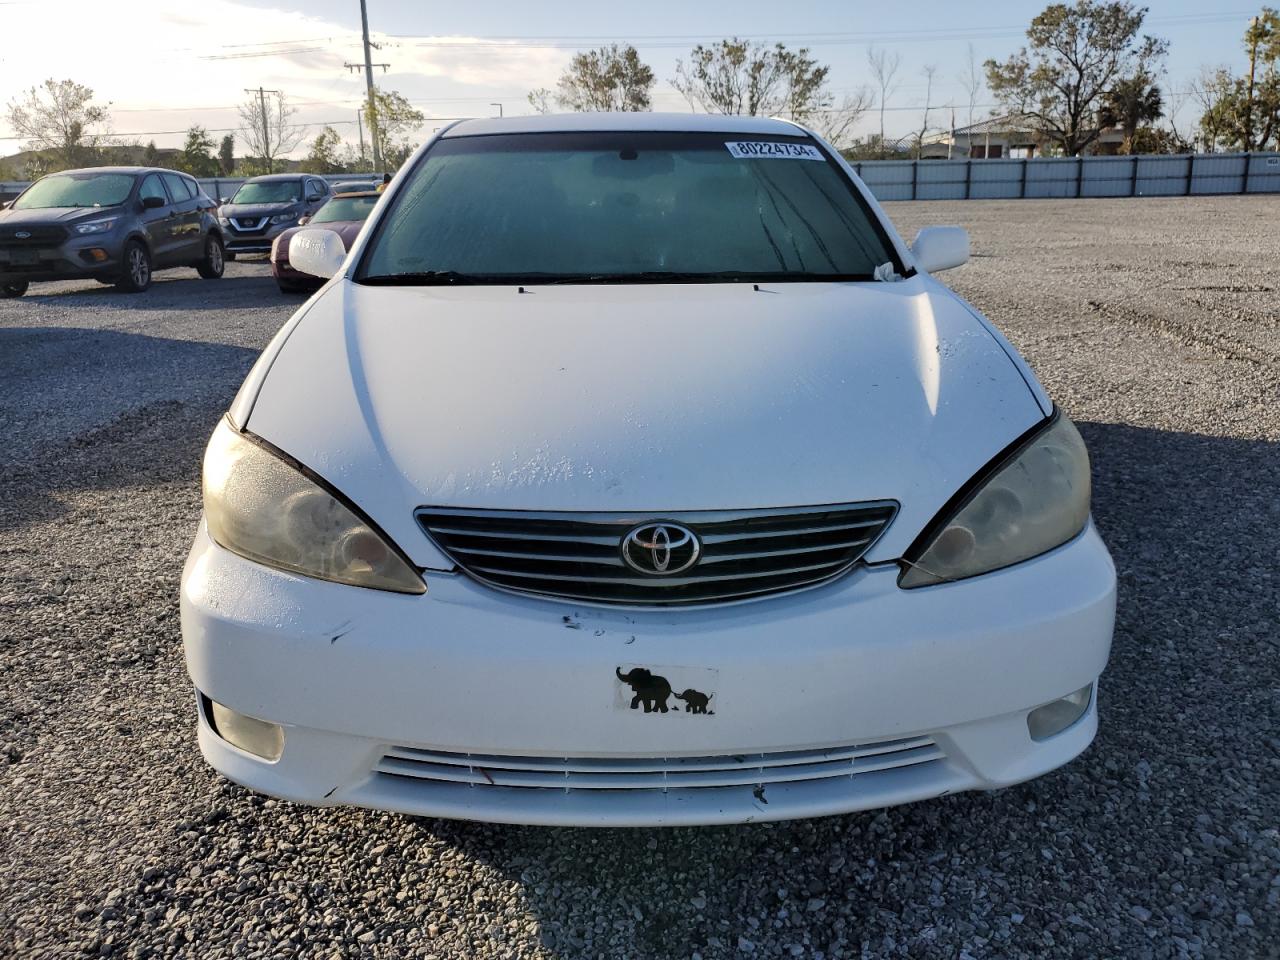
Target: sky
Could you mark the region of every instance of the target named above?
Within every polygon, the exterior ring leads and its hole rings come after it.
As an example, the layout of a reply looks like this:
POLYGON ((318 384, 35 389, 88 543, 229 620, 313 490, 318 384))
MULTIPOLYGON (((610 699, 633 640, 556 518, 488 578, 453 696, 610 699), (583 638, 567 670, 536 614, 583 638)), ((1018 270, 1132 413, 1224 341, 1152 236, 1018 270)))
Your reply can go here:
MULTIPOLYGON (((1009 56, 1025 42, 1025 27, 1046 3, 997 0, 982 5, 918 0, 911 5, 853 0, 647 0, 643 3, 560 0, 509 2, 414 0, 368 0, 375 64, 378 86, 399 91, 430 118, 417 136, 422 140, 449 118, 528 113, 527 92, 554 83, 575 52, 612 42, 633 43, 658 77, 653 108, 686 112, 691 106, 670 84, 677 63, 695 45, 732 35, 808 47, 816 59, 830 66, 829 85, 838 97, 871 83, 866 50, 872 44, 902 58, 895 89, 886 100, 886 135, 903 135, 920 127, 926 91, 922 68, 936 64, 930 127, 948 127, 954 103, 956 125, 967 123, 968 95, 959 79, 968 67, 970 44, 978 61, 1009 56)), ((47 78, 75 80, 94 89, 96 102, 109 102, 114 134, 124 139, 178 147, 188 126, 199 123, 217 137, 239 125, 235 106, 255 87, 284 90, 312 137, 327 123, 353 143, 364 78, 344 65, 361 60, 359 0, 0 0, 0 105, 47 78)), ((1220 0, 1217 6, 1191 0, 1150 0, 1146 31, 1169 40, 1165 89, 1181 89, 1205 65, 1228 64, 1239 70, 1243 60, 1241 37, 1255 8, 1240 0, 1220 0)), ((0 109, 0 157, 22 150, 0 109)), ((1192 105, 1173 98, 1180 128, 1195 123, 1192 105)), ((979 96, 975 120, 989 115, 995 105, 985 89, 979 96)), ((877 113, 863 119, 859 133, 878 129, 877 113)))

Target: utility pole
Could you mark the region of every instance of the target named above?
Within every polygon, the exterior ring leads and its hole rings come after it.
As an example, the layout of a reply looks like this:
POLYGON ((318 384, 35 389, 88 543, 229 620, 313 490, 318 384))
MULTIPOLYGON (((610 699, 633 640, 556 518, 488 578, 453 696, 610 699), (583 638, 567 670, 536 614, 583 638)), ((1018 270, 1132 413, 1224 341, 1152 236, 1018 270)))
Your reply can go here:
POLYGON ((281 90, 265 90, 260 86, 256 91, 250 88, 245 88, 244 92, 251 94, 257 92, 259 100, 263 139, 262 143, 263 159, 266 165, 268 174, 273 173, 273 167, 271 155, 271 142, 268 116, 265 99, 266 94, 283 95, 281 90))
POLYGON ((489 105, 496 107, 500 113, 498 115, 501 119, 503 116, 503 103, 492 103, 489 105))
MULTIPOLYGON (((365 87, 369 94, 369 135, 374 143, 374 173, 380 173, 383 168, 383 147, 378 139, 378 103, 374 99, 374 65, 369 49, 369 9, 365 4, 365 0, 360 0, 360 27, 365 36, 365 87)), ((387 72, 388 64, 380 63, 379 67, 383 68, 383 73, 387 72)))
POLYGON ((1245 107, 1244 137, 1243 148, 1246 153, 1252 151, 1253 127, 1253 121, 1252 117, 1254 96, 1257 50, 1261 32, 1259 18, 1255 15, 1250 22, 1250 29, 1247 35, 1250 42, 1248 92, 1245 107))
POLYGON ((360 158, 361 168, 364 165, 366 156, 362 117, 363 110, 357 109, 357 120, 359 140, 360 150, 360 158))

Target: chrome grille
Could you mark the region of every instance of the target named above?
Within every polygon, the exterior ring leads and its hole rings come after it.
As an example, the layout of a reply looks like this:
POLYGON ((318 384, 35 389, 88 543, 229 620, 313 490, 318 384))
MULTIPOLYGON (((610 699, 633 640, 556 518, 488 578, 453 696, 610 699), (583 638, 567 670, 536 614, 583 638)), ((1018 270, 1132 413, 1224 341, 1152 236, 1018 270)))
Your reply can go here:
POLYGON ((374 767, 375 774, 427 781, 467 784, 471 786, 553 790, 666 790, 720 788, 846 778, 942 761, 946 755, 931 737, 922 736, 825 749, 683 758, 550 758, 454 753, 400 746, 390 747, 374 767))
POLYGON ((260 232, 266 227, 268 217, 254 218, 236 218, 234 217, 229 219, 231 224, 238 232, 250 233, 248 232, 260 232))
POLYGON ((762 510, 629 514, 492 511, 422 507, 416 514, 431 539, 466 573, 487 584, 526 593, 607 603, 657 605, 723 602, 792 590, 826 581, 847 571, 861 558, 892 520, 897 504, 885 502, 762 510), (695 533, 702 547, 697 563, 686 571, 672 576, 640 573, 622 561, 622 540, 633 528, 651 522, 678 523, 695 533))

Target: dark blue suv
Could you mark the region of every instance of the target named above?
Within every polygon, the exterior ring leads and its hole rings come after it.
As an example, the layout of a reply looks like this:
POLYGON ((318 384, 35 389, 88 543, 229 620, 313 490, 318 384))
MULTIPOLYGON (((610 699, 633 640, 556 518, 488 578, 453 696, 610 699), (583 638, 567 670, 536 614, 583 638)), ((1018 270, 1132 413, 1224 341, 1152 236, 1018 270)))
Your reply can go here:
POLYGON ((25 293, 30 282, 93 278, 132 293, 149 288, 154 270, 185 266, 194 267, 202 278, 220 278, 224 268, 224 238, 215 215, 216 205, 190 176, 170 170, 140 167, 103 167, 54 173, 33 183, 0 213, 0 297, 17 297, 25 293))

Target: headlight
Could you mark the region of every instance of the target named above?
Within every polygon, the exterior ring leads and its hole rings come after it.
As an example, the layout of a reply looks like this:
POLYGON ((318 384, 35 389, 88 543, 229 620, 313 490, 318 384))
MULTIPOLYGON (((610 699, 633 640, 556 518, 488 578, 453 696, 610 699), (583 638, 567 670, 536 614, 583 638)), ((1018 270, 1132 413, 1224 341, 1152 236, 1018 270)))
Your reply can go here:
POLYGON ((290 212, 276 215, 270 218, 270 223, 275 224, 289 223, 297 220, 299 214, 290 212))
POLYGON ((82 235, 88 235, 105 233, 111 229, 116 221, 116 218, 110 218, 78 224, 74 228, 77 234, 82 235))
POLYGON ((1077 536, 1087 523, 1090 509, 1090 469, 1087 451, 1077 430, 1068 418, 1059 413, 1052 422, 1017 449, 968 497, 933 525, 935 531, 908 552, 899 585, 908 588, 962 579, 1005 567, 1044 553, 1077 536))
POLYGON ((224 418, 215 431, 206 450, 203 467, 203 500, 209 534, 218 544, 246 558, 284 570, 346 584, 413 594, 425 593, 425 583, 393 545, 352 510, 301 471, 267 449, 235 432, 224 418))

